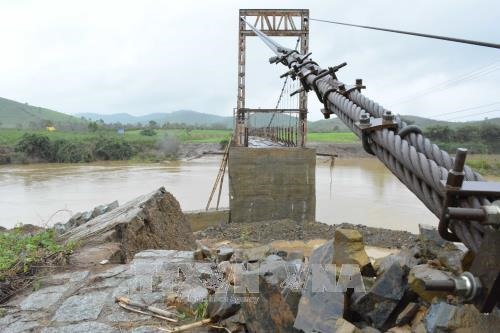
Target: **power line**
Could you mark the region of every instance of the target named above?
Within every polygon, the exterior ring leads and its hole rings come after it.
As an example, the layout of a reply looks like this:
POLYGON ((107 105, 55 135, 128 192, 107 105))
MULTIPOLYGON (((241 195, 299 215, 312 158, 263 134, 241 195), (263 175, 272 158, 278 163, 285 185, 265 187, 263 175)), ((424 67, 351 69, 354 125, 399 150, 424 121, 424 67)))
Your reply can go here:
POLYGON ((440 118, 440 117, 452 114, 460 113, 466 111, 478 109, 494 105, 499 104, 500 104, 500 100, 499 102, 495 102, 487 104, 461 109, 454 111, 445 113, 435 116, 436 118, 440 118))
POLYGON ((487 111, 485 112, 477 113, 466 115, 461 116, 452 118, 446 119, 446 121, 454 120, 474 116, 485 114, 487 114, 495 112, 499 112, 500 110, 500 109, 496 109, 494 110, 487 111))
POLYGON ((500 69, 499 62, 493 62, 488 65, 480 67, 474 70, 460 75, 419 91, 415 94, 408 96, 405 98, 395 101, 391 106, 391 107, 409 102, 429 94, 436 93, 434 92, 445 90, 457 84, 478 78, 479 77, 487 75, 499 69, 500 69))
POLYGON ((399 30, 368 26, 346 23, 321 19, 308 18, 310 19, 308 20, 341 25, 355 27, 374 30, 403 34, 429 38, 442 40, 461 43, 492 48, 500 49, 500 44, 471 40, 466 39, 443 36, 427 34, 422 33, 405 31, 399 30))

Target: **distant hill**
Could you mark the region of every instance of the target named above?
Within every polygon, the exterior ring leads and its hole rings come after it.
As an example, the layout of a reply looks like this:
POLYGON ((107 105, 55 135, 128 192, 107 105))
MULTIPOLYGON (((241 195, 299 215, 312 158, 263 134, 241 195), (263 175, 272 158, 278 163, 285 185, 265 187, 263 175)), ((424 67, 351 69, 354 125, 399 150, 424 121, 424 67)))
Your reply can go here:
POLYGON ((486 122, 490 124, 500 125, 500 118, 492 118, 485 120, 474 121, 462 122, 454 122, 444 121, 427 118, 409 115, 404 115, 400 117, 405 121, 409 123, 417 125, 423 129, 429 126, 438 125, 445 125, 454 128, 460 127, 466 125, 476 125, 481 124, 486 122))
POLYGON ((26 103, 21 103, 11 100, 3 98, 0 98, 0 128, 27 128, 44 127, 49 122, 57 126, 85 125, 86 122, 76 117, 55 111, 41 107, 33 106, 26 103))
MULTIPOLYGON (((109 124, 115 123, 130 124, 146 124, 152 120, 163 126, 166 122, 193 126, 200 126, 221 125, 227 128, 232 128, 234 119, 230 116, 222 116, 188 110, 180 110, 168 113, 156 113, 139 116, 131 115, 127 113, 106 114, 88 113, 81 113, 73 116, 45 108, 29 105, 0 97, 0 128, 14 128, 18 127, 27 128, 44 127, 46 123, 50 122, 62 129, 72 129, 86 127, 88 123, 80 117, 94 121, 102 120, 109 124)), ((402 119, 412 124, 418 125, 423 129, 432 125, 446 125, 454 128, 468 124, 478 124, 486 122, 500 125, 500 118, 494 118, 486 120, 466 122, 449 122, 408 115, 402 115, 402 119)), ((268 126, 271 121, 271 126, 293 126, 297 118, 292 118, 285 114, 272 116, 272 114, 260 114, 256 116, 252 116, 250 120, 251 125, 259 127, 268 126)), ((337 118, 333 118, 307 122, 310 132, 346 132, 350 130, 337 118)))
MULTIPOLYGON (((180 110, 169 113, 158 113, 139 116, 135 116, 125 113, 112 114, 108 115, 92 113, 81 113, 76 115, 95 121, 102 120, 106 123, 110 123, 135 124, 139 123, 146 124, 152 119, 161 125, 167 122, 180 124, 205 126, 215 124, 223 125, 228 128, 232 128, 233 124, 233 119, 229 116, 221 116, 188 110, 180 110)), ((454 128, 462 126, 465 124, 479 124, 485 122, 492 123, 500 125, 500 118, 495 118, 486 120, 466 122, 449 122, 416 116, 406 115, 401 118, 409 123, 417 125, 424 129, 429 126, 434 125, 446 125, 454 128)), ((333 117, 330 119, 324 119, 308 122, 309 131, 314 132, 330 132, 334 131, 341 132, 345 132, 349 131, 348 127, 338 118, 333 117)), ((272 114, 259 114, 258 116, 252 115, 250 122, 253 126, 261 127, 268 125, 272 119, 272 126, 294 124, 296 120, 286 115, 277 115, 273 118, 272 114)))
POLYGON ((156 113, 139 116, 136 116, 125 113, 109 114, 110 115, 91 113, 80 113, 76 115, 79 117, 83 117, 95 121, 102 120, 106 123, 111 124, 111 123, 134 124, 140 123, 145 124, 152 120, 161 125, 168 122, 171 123, 176 123, 180 124, 183 123, 187 125, 205 125, 220 124, 228 127, 232 127, 233 120, 232 117, 225 117, 212 114, 202 113, 190 110, 181 110, 168 113, 156 113))

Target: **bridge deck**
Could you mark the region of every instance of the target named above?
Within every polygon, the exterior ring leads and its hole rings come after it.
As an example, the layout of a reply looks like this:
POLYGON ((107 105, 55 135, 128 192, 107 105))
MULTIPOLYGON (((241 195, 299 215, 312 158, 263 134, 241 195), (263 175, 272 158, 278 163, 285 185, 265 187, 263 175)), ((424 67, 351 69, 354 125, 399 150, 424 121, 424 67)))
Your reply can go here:
POLYGON ((254 136, 249 136, 248 141, 248 147, 255 148, 271 148, 284 147, 288 146, 285 143, 277 142, 271 140, 267 138, 265 138, 254 136))

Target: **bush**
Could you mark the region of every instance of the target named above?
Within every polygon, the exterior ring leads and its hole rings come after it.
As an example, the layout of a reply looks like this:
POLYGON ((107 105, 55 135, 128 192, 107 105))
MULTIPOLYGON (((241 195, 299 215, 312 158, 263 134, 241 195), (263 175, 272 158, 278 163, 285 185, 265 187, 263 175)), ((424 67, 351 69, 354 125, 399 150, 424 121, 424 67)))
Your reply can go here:
POLYGON ((15 151, 24 153, 29 157, 43 160, 50 161, 53 154, 50 140, 47 136, 38 134, 30 134, 26 133, 17 144, 15 148, 15 151))
POLYGON ((94 160, 94 157, 90 148, 88 144, 85 144, 81 142, 73 142, 66 140, 58 140, 53 143, 53 149, 54 155, 52 161, 62 163, 69 163, 90 162, 94 160))
POLYGON ((220 148, 222 150, 226 149, 226 148, 229 143, 229 139, 224 139, 219 142, 220 148))
POLYGON ((133 154, 133 150, 129 143, 122 139, 112 138, 107 138, 101 137, 95 144, 93 152, 94 157, 99 160, 126 160, 131 158, 133 154))
POLYGON ((146 128, 140 131, 140 133, 141 135, 146 136, 154 136, 158 133, 152 128, 146 128))

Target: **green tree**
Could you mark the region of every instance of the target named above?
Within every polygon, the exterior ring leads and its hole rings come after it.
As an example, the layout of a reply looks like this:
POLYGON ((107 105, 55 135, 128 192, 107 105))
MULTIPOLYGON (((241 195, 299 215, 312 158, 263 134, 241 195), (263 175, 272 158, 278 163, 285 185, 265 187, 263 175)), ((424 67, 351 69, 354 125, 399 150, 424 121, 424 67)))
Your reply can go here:
POLYGON ((98 131, 99 127, 99 126, 96 121, 92 121, 88 123, 88 127, 89 131, 94 132, 98 131))
POLYGON ((426 131, 426 133, 430 138, 434 140, 448 142, 452 137, 453 132, 448 126, 444 125, 432 125, 434 126, 429 126, 426 131))

